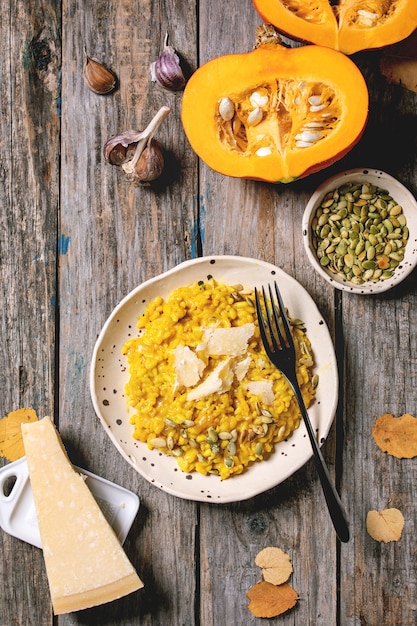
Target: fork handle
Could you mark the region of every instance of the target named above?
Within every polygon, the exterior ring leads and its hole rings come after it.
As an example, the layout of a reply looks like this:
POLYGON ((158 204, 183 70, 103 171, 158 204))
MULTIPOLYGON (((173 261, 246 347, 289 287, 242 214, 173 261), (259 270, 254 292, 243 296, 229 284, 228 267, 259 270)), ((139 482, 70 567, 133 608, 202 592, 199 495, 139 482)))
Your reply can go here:
POLYGON ((304 420, 315 458, 318 472, 324 494, 330 515, 338 538, 343 542, 348 542, 350 537, 349 527, 346 514, 338 493, 330 477, 328 469, 320 448, 317 442, 305 404, 299 386, 289 381, 297 399, 304 420))

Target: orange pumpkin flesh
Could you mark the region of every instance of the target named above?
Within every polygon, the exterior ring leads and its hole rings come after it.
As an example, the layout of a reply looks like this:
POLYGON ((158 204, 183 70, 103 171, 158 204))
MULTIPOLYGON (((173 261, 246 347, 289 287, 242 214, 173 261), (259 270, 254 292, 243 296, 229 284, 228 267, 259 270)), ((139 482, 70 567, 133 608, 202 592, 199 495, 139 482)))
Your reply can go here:
POLYGON ((289 182, 325 168, 346 154, 360 139, 366 124, 368 112, 368 91, 363 77, 356 65, 346 56, 334 50, 317 46, 307 46, 291 49, 275 44, 265 44, 248 53, 228 55, 211 60, 197 70, 188 81, 182 99, 182 123, 190 144, 199 157, 216 172, 233 177, 256 179, 271 182, 289 182), (219 111, 219 104, 223 98, 229 98, 235 112, 232 120, 225 121, 219 111), (249 122, 257 107, 261 109, 262 120, 255 124, 249 122))
POLYGON ((295 39, 330 47, 350 55, 359 51, 380 48, 405 39, 417 28, 417 0, 339 0, 334 7, 331 0, 252 0, 255 8, 264 21, 271 23, 281 32, 295 39))

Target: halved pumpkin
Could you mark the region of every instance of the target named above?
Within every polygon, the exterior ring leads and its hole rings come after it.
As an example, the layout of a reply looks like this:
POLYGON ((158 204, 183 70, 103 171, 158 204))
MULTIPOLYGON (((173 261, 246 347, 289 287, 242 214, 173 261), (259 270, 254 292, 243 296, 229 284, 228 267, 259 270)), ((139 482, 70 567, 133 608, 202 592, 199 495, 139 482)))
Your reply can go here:
POLYGON ((358 142, 366 125, 368 113, 368 90, 362 74, 348 56, 331 49, 313 45, 290 49, 275 43, 262 43, 250 53, 227 55, 211 60, 196 70, 187 83, 182 100, 182 123, 191 146, 200 158, 215 171, 228 176, 286 183, 323 169, 342 157, 358 142))
POLYGON ((253 0, 255 8, 264 21, 271 23, 283 33, 298 40, 330 47, 350 55, 359 51, 380 48, 398 42, 410 35, 417 27, 417 0, 339 0, 335 2, 331 0, 253 0))

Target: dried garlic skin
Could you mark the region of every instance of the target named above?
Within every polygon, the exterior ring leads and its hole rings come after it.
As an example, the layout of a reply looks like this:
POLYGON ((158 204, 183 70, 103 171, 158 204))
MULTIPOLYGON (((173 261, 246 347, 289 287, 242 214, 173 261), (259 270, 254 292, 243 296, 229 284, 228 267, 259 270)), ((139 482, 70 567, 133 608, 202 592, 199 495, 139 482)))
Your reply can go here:
POLYGON ((86 83, 90 90, 99 95, 105 95, 111 93, 116 87, 117 81, 115 76, 111 70, 97 60, 93 59, 86 54, 86 60, 83 72, 83 75, 86 83))
POLYGON ((113 165, 120 165, 132 159, 138 142, 141 137, 141 132, 134 130, 128 130, 121 133, 110 137, 106 142, 103 149, 103 154, 106 161, 107 162, 113 165))

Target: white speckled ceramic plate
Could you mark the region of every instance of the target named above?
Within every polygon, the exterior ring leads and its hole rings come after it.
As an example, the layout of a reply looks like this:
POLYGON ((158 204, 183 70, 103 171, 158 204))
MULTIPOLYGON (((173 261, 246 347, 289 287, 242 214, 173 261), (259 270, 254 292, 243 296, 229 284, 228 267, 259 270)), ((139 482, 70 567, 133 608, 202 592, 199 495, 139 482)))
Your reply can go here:
POLYGON ((313 454, 303 422, 288 440, 276 445, 275 451, 269 460, 255 463, 242 474, 223 481, 215 475, 205 476, 195 473, 185 473, 180 470, 175 459, 155 450, 150 451, 146 444, 133 439, 133 427, 129 422, 129 414, 124 389, 129 376, 122 347, 127 339, 137 335, 136 322, 148 302, 158 296, 167 297, 173 289, 213 276, 217 280, 231 285, 239 283, 251 288, 258 287, 277 280, 290 315, 303 320, 313 348, 319 382, 315 403, 309 410, 309 416, 321 442, 326 438, 335 414, 338 397, 338 374, 333 344, 325 322, 311 297, 297 281, 275 266, 258 260, 232 256, 213 256, 187 261, 167 272, 140 285, 124 298, 111 314, 98 337, 93 354, 90 376, 91 394, 95 410, 111 440, 122 455, 144 478, 157 487, 176 496, 186 499, 205 502, 222 503, 245 500, 278 485, 308 461, 313 454))

